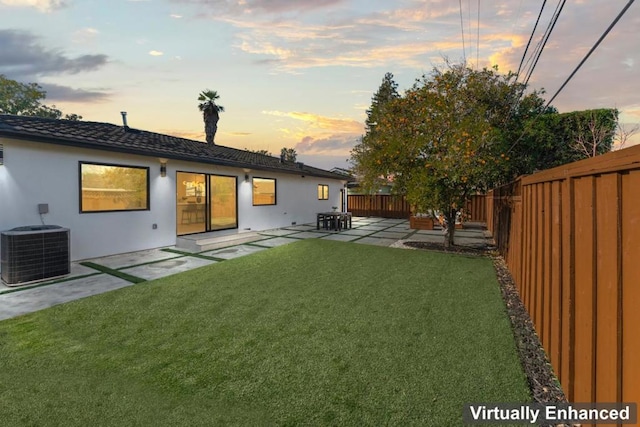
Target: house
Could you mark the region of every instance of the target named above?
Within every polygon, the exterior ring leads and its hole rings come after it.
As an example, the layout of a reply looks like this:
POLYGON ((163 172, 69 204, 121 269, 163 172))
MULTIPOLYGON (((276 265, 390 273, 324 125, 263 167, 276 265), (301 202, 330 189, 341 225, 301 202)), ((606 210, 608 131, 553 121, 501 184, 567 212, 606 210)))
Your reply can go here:
POLYGON ((33 224, 59 225, 71 230, 71 259, 75 260, 174 245, 180 236, 197 233, 257 231, 314 222, 318 212, 329 211, 334 207, 346 209, 346 176, 298 163, 287 162, 275 157, 131 128, 107 123, 59 120, 0 114, 0 231, 33 224))

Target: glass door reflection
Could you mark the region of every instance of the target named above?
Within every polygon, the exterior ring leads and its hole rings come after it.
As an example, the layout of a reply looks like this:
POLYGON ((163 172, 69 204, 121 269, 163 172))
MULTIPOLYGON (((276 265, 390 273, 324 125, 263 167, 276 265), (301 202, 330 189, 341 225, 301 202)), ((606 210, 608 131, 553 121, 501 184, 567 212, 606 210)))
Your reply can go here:
POLYGON ((209 210, 210 230, 217 230, 237 228, 237 177, 227 176, 209 175, 209 210))
POLYGON ((207 231, 206 210, 207 193, 206 178, 205 174, 178 172, 176 186, 177 192, 177 196, 176 200, 177 204, 177 234, 179 235, 203 232, 207 231))

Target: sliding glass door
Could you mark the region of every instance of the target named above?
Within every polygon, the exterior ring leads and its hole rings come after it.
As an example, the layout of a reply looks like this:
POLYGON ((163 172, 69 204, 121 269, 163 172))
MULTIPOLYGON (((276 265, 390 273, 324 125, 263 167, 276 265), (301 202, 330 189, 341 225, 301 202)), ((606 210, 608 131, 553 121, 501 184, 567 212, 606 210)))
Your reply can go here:
POLYGON ((176 178, 176 208, 177 235, 181 235, 226 229, 237 228, 237 178, 232 176, 223 176, 195 173, 177 172, 176 178))
POLYGON ((210 175, 209 178, 209 204, 210 230, 216 230, 237 228, 237 177, 210 175))

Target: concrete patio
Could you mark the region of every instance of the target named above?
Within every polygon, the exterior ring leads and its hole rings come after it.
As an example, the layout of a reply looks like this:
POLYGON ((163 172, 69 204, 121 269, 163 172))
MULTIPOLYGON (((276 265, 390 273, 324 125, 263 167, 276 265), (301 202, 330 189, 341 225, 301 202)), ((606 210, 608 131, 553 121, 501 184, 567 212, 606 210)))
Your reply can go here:
MULTIPOLYGON (((135 284, 132 279, 136 282, 152 280, 223 261, 244 256, 301 240, 313 238, 382 246, 402 247, 403 241, 443 242, 442 230, 416 230, 410 229, 408 220, 365 217, 353 217, 352 228, 339 231, 317 230, 315 224, 296 225, 278 229, 247 233, 222 233, 220 237, 207 236, 205 250, 194 252, 184 247, 169 247, 135 252, 73 262, 70 275, 61 279, 16 287, 9 287, 0 282, 0 321, 74 300, 106 292, 135 284), (88 261, 100 269, 82 264, 88 261), (125 273, 124 277, 118 277, 118 272, 125 273)), ((466 230, 456 230, 456 243, 463 246, 478 247, 488 244, 489 234, 480 227, 466 230)))

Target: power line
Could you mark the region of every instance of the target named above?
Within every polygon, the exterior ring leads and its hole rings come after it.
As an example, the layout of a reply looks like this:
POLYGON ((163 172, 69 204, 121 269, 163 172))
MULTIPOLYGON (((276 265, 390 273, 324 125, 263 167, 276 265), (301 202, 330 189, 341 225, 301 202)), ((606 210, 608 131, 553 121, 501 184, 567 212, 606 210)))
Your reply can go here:
POLYGON ((543 38, 541 46, 537 53, 536 57, 533 63, 528 72, 524 85, 526 86, 537 64, 549 38, 553 30, 561 12, 567 0, 563 0, 556 9, 556 12, 552 18, 543 38))
POLYGON ((547 0, 544 0, 541 8, 539 13, 532 31, 526 46, 517 71, 516 76, 516 80, 518 78, 528 50, 531 42, 533 38, 538 25, 539 21, 544 9, 547 0))
POLYGON ((460 19, 462 36, 463 57, 465 64, 466 62, 466 53, 464 37, 464 26, 463 22, 462 5, 462 0, 459 0, 460 15, 460 19))
POLYGON ((477 37, 476 58, 476 69, 478 69, 479 63, 479 50, 480 30, 480 0, 477 0, 477 37))
MULTIPOLYGON (((551 103, 564 88, 577 72, 595 50, 609 33, 634 2, 636 0, 629 0, 625 6, 589 51, 561 86, 538 114, 534 118, 531 124, 535 123, 539 118, 547 109, 551 103)), ((507 153, 511 152, 513 149, 526 133, 526 131, 523 131, 519 138, 512 144, 507 153)))
POLYGON ((549 101, 545 107, 545 110, 557 96, 564 88, 590 56, 600 44, 609 33, 612 29, 626 12, 635 0, 630 0, 627 4, 622 10, 589 51, 558 90, 549 101))

